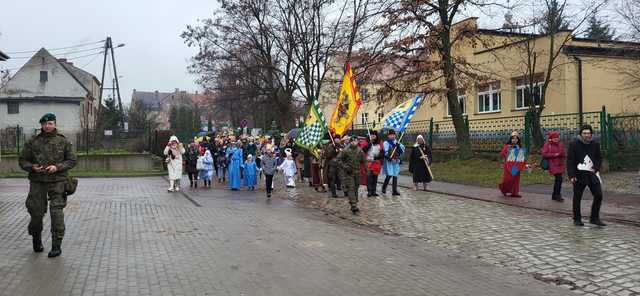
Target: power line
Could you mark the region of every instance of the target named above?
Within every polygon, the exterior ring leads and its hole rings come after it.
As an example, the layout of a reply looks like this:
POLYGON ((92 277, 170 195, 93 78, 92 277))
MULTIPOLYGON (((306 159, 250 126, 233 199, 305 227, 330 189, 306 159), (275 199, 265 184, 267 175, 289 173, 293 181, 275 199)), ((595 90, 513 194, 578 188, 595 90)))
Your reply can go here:
POLYGON ((97 58, 98 56, 99 58, 100 54, 101 53, 97 54, 88 62, 82 66, 80 68, 82 69, 86 67, 90 64, 94 62, 97 58))
MULTIPOLYGON (((60 53, 55 53, 57 56, 71 54, 83 52, 94 51, 92 50, 104 49, 104 47, 95 47, 95 48, 79 50, 66 52, 60 53)), ((33 56, 24 56, 20 57, 11 57, 11 59, 28 59, 32 57, 33 56)))
MULTIPOLYGON (((54 51, 58 50, 74 48, 86 46, 104 42, 106 40, 101 40, 95 42, 79 44, 70 46, 62 47, 58 48, 48 49, 50 51, 54 51)), ((17 51, 5 51, 6 54, 16 54, 27 53, 31 53, 39 51, 39 49, 37 50, 17 51)))
MULTIPOLYGON (((100 55, 104 53, 103 51, 99 52, 75 57, 65 58, 68 60, 73 60, 87 57, 100 55)), ((3 69, 3 71, 7 71, 16 70, 23 68, 29 67, 31 66, 26 65, 22 65, 24 66, 11 68, 5 69, 3 69)), ((31 67, 39 67, 45 65, 53 64, 58 63, 57 59, 55 62, 50 62, 42 64, 32 65, 31 67)))

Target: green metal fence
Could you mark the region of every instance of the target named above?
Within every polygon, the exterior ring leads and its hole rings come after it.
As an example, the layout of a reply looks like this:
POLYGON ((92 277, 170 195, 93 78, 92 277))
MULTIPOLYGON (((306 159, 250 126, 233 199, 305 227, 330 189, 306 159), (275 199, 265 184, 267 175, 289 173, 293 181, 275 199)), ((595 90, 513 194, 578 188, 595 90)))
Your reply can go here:
MULTIPOLYGON (((640 114, 619 116, 613 116, 607 113, 606 107, 603 106, 601 111, 595 112, 560 114, 548 114, 541 116, 540 123, 544 133, 551 130, 560 132, 561 141, 566 145, 577 137, 579 129, 582 124, 589 124, 593 127, 595 140, 599 142, 609 161, 611 170, 634 169, 640 168, 640 114)), ((469 131, 472 150, 480 152, 498 152, 514 130, 519 132, 526 147, 530 148, 533 142, 532 135, 533 118, 529 113, 524 113, 520 116, 473 119, 464 118, 469 131)), ((424 135, 433 149, 440 150, 452 150, 456 148, 456 133, 452 119, 438 121, 430 120, 414 121, 408 127, 403 139, 404 144, 411 144, 419 134, 424 135)), ((355 130, 366 131, 366 125, 354 125, 355 130)))
POLYGON ((607 156, 612 170, 623 170, 636 169, 640 167, 640 114, 635 115, 613 116, 607 116, 607 141, 605 141, 607 150, 607 156))
POLYGON ((0 154, 19 154, 24 146, 26 136, 24 132, 24 128, 19 125, 15 125, 17 126, 8 127, 4 129, 0 129, 0 154))

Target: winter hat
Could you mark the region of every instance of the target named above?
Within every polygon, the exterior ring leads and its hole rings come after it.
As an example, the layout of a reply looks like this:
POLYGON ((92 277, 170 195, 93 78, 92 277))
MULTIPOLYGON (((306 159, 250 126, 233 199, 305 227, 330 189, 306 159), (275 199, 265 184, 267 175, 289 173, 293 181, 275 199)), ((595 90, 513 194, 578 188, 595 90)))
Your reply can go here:
POLYGON ((178 138, 174 135, 175 136, 171 136, 169 140, 169 144, 170 143, 175 141, 176 143, 180 143, 178 138))
POLYGON ((556 131, 549 131, 548 134, 549 139, 559 138, 560 136, 560 132, 556 131))
POLYGON ((418 135, 416 138, 416 142, 414 146, 419 146, 418 141, 420 139, 422 139, 424 143, 424 137, 422 135, 418 135))
POLYGON ((43 115, 39 121, 40 124, 42 124, 49 121, 56 121, 56 117, 55 114, 51 113, 47 113, 43 115))
POLYGON ((286 148, 285 151, 285 153, 287 157, 292 155, 292 149, 290 148, 286 148))

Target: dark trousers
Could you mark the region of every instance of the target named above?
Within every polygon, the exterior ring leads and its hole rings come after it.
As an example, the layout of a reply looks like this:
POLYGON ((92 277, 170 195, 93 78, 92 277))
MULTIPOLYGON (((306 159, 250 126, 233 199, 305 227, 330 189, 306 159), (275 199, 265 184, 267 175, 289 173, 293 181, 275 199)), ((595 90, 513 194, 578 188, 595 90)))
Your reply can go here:
POLYGON ((555 198, 560 198, 562 195, 561 191, 563 179, 563 175, 561 174, 555 174, 554 177, 555 177, 553 191, 552 197, 555 198))
POLYGON ((331 192, 333 198, 337 196, 337 191, 335 190, 342 190, 342 186, 340 178, 336 175, 334 176, 329 176, 329 181, 328 179, 329 184, 328 184, 330 192, 331 192))
POLYGON ((382 191, 385 192, 390 180, 392 179, 392 187, 393 193, 397 193, 398 191, 397 187, 398 185, 398 177, 396 176, 388 176, 388 174, 385 178, 382 188, 382 191))
POLYGON ((188 172, 188 177, 190 181, 190 182, 197 181, 198 179, 198 173, 196 172, 188 172))
MULTIPOLYGON (((593 201, 591 210, 591 214, 590 221, 596 221, 600 219, 600 209, 602 201, 603 196, 600 183, 596 180, 593 180, 587 183, 585 182, 577 182, 573 184, 574 188, 573 203, 573 212, 574 220, 579 220, 582 218, 581 213, 581 204, 582 196, 586 187, 590 187, 589 188, 593 196, 593 201)), ((594 176, 592 179, 597 177, 594 176)))
POLYGON ((270 194, 272 191, 273 177, 275 176, 271 175, 265 174, 265 185, 267 194, 270 194))
POLYGON ((375 194, 376 192, 377 185, 378 179, 378 175, 376 175, 371 172, 369 172, 367 178, 367 186, 368 194, 371 195, 375 194))

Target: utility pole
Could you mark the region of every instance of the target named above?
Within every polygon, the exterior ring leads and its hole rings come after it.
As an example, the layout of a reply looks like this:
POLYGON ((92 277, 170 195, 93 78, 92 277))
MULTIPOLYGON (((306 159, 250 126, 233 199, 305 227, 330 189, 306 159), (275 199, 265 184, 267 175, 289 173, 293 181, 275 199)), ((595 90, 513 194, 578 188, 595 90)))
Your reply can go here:
MULTIPOLYGON (((120 119, 120 125, 121 129, 124 129, 125 123, 124 113, 120 93, 118 77, 117 70, 114 53, 114 48, 111 37, 107 37, 105 41, 104 49, 103 68, 102 67, 101 84, 99 98, 99 111, 96 117, 96 125, 100 119, 100 115, 102 108, 102 101, 103 93, 106 88, 104 88, 107 57, 110 53, 111 57, 113 72, 114 75, 113 80, 115 85, 108 89, 114 90, 117 95, 119 109, 121 114, 120 119)), ((119 48, 124 46, 124 44, 120 44, 115 47, 119 48)))

